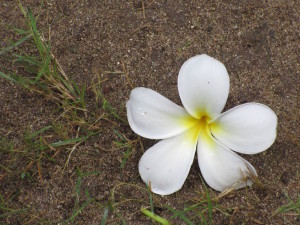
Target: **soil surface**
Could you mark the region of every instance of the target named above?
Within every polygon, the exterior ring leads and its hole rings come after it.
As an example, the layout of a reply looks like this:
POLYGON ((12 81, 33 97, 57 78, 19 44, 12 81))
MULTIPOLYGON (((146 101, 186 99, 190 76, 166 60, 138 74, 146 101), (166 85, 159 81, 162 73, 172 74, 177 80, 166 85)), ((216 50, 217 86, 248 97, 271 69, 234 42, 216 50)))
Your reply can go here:
MULTIPOLYGON (((278 114, 278 132, 276 142, 266 151, 256 155, 243 155, 256 169, 262 184, 234 192, 220 199, 218 204, 223 210, 214 209, 212 224, 299 224, 296 211, 292 210, 284 213, 275 213, 278 208, 292 201, 296 202, 300 193, 300 128, 299 25, 300 1, 223 1, 141 0, 132 1, 86 0, 42 1, 29 0, 21 2, 25 8, 29 7, 38 19, 38 28, 50 43, 52 52, 59 61, 68 77, 79 85, 93 85, 96 76, 103 78, 102 90, 107 100, 121 117, 126 119, 125 103, 132 88, 141 86, 153 89, 181 105, 177 89, 177 74, 183 62, 194 55, 206 53, 224 63, 230 76, 230 93, 225 110, 246 102, 259 102, 267 105, 278 114)), ((107 224, 155 224, 138 210, 142 207, 149 207, 149 194, 138 173, 138 163, 144 151, 153 145, 156 141, 139 138, 126 123, 113 122, 114 126, 104 121, 101 125, 101 132, 77 146, 70 158, 68 166, 64 167, 70 150, 61 148, 52 161, 46 157, 37 164, 29 165, 31 161, 27 156, 15 158, 9 149, 24 151, 24 134, 29 131, 34 132, 53 123, 61 113, 54 102, 0 77, 0 133, 1 137, 0 174, 1 213, 8 213, 2 207, 20 211, 11 215, 0 217, 1 224, 32 224, 57 223, 73 217, 77 202, 82 207, 88 200, 84 189, 93 200, 67 223, 74 224, 99 224, 107 211, 107 224), (120 140, 114 129, 130 140, 139 140, 123 168, 121 168, 122 157, 127 148, 116 148, 114 142, 120 140), (79 176, 78 170, 87 175, 82 176, 80 194, 76 193, 79 176), (30 178, 23 176, 25 171, 30 174, 30 178)), ((201 175, 196 156, 190 173, 182 189, 173 195, 163 197, 153 194, 155 213, 176 224, 184 224, 183 220, 176 218, 162 205, 167 205, 177 210, 182 210, 188 205, 195 204, 205 198, 205 189, 201 180, 201 175)), ((6 47, 14 40, 18 40, 15 29, 26 29, 25 20, 16 2, 9 0, 1 0, 0 5, 0 50, 6 47)), ((87 108, 91 110, 101 108, 101 103, 94 101, 92 90, 87 89, 87 108)), ((14 69, 14 64, 0 55, 0 72, 14 69)), ((195 211, 188 214, 191 221, 200 225, 199 215, 195 211)), ((209 192, 213 198, 219 194, 209 188, 209 192)), ((67 131, 76 138, 76 129, 67 131)))

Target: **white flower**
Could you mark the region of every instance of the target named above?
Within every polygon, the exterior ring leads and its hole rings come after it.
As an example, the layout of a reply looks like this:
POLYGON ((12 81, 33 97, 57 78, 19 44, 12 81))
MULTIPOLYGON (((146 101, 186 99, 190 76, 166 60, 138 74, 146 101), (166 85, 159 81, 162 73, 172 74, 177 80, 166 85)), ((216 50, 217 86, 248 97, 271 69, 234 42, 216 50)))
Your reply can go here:
POLYGON ((178 90, 184 108, 177 105, 153 90, 141 87, 135 88, 131 93, 126 105, 129 124, 134 132, 146 138, 155 139, 163 139, 145 152, 139 163, 139 173, 146 184, 150 184, 153 192, 162 195, 172 194, 180 189, 186 179, 192 164, 195 152, 197 147, 198 161, 202 175, 209 186, 218 191, 222 191, 234 185, 235 189, 251 185, 252 183, 250 174, 257 176, 256 170, 250 163, 233 152, 234 151, 245 154, 254 154, 264 151, 272 145, 276 138, 277 116, 269 107, 256 103, 248 103, 237 106, 221 114, 226 102, 229 91, 229 77, 225 66, 215 59, 206 55, 198 55, 187 60, 180 69, 178 80, 178 90))

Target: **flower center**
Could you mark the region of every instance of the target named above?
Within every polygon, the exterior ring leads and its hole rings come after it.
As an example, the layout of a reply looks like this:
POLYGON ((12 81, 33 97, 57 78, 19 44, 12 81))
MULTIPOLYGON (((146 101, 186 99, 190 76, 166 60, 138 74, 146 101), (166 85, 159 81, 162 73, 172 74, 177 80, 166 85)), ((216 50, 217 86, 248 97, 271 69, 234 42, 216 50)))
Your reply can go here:
MULTIPOLYGON (((209 120, 211 120, 207 117, 205 116, 200 119, 201 129, 199 134, 198 137, 198 139, 200 135, 201 136, 200 138, 203 143, 204 141, 206 145, 210 146, 214 145, 214 141, 213 141, 210 129, 210 126, 214 123, 210 124, 209 125, 209 120)), ((211 149, 214 149, 212 146, 211 149)))
POLYGON ((208 117, 206 116, 202 116, 199 120, 199 127, 200 125, 202 131, 202 129, 206 129, 207 125, 208 127, 208 123, 207 120, 208 122, 208 117))
POLYGON ((210 136, 210 128, 208 123, 209 119, 210 118, 206 116, 202 116, 200 119, 199 128, 200 128, 199 135, 202 135, 203 138, 208 141, 211 139, 210 136))
POLYGON ((187 138, 194 143, 197 142, 200 134, 203 137, 200 139, 204 139, 204 140, 209 142, 211 141, 209 123, 208 125, 209 117, 205 116, 203 116, 199 119, 197 119, 197 121, 196 125, 191 128, 187 133, 187 138))

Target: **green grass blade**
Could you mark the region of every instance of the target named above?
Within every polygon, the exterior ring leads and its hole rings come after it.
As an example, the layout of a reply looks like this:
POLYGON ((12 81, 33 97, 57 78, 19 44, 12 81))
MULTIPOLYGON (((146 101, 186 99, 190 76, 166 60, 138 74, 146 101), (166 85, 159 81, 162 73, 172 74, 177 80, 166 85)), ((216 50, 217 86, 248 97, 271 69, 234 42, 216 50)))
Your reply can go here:
POLYGON ((75 210, 69 219, 69 220, 73 221, 71 222, 73 223, 75 219, 78 215, 79 214, 83 211, 83 209, 87 207, 92 201, 92 199, 87 199, 80 207, 79 209, 75 210))
POLYGON ((123 155, 121 165, 120 167, 123 169, 125 166, 128 160, 132 153, 132 149, 131 147, 127 147, 127 148, 126 152, 123 152, 123 155))
POLYGON ((26 13, 24 8, 20 0, 17 0, 17 3, 21 11, 24 16, 25 17, 26 17, 26 13))
POLYGON ((126 124, 128 124, 127 120, 125 120, 118 115, 115 109, 116 108, 113 108, 107 100, 103 97, 102 102, 102 106, 104 110, 105 110, 111 115, 120 121, 126 124))
POLYGON ((127 225, 126 221, 125 220, 120 213, 116 212, 115 211, 116 215, 121 219, 119 220, 122 220, 123 225, 127 225))
POLYGON ((202 183, 205 189, 207 201, 207 206, 209 218, 209 224, 212 224, 212 210, 213 212, 212 208, 213 208, 211 199, 208 189, 203 180, 202 179, 202 183))
POLYGON ((106 223, 107 218, 109 210, 107 209, 109 208, 105 208, 103 215, 103 217, 101 221, 101 225, 105 225, 106 223))
POLYGON ((208 224, 205 217, 201 211, 199 211, 197 212, 201 219, 201 224, 205 225, 209 225, 208 224))
POLYGON ((35 83, 39 81, 39 80, 46 72, 49 68, 50 63, 51 61, 51 57, 48 49, 47 47, 46 55, 46 59, 45 59, 43 67, 41 68, 37 76, 36 77, 34 83, 35 81, 35 83))
POLYGON ((43 133, 53 127, 51 126, 47 126, 39 130, 29 134, 29 135, 26 136, 26 139, 30 139, 34 138, 40 134, 43 133))
POLYGON ((16 28, 14 30, 17 34, 22 35, 26 35, 30 34, 30 31, 29 30, 25 30, 16 28))
POLYGON ((44 58, 46 52, 42 41, 40 37, 40 35, 37 29, 36 21, 33 15, 31 10, 29 8, 27 14, 27 15, 29 19, 29 26, 31 30, 33 37, 39 52, 41 58, 44 58))
POLYGON ((276 210, 276 213, 283 213, 294 210, 293 211, 297 212, 299 218, 300 216, 300 197, 299 195, 296 203, 294 202, 288 197, 289 201, 289 203, 280 207, 276 210))
POLYGON ((71 85, 69 81, 65 80, 62 76, 58 76, 59 79, 67 89, 72 95, 73 96, 77 99, 78 97, 75 91, 74 90, 73 86, 71 85))
POLYGON ((0 73, 0 77, 2 77, 12 82, 17 83, 18 83, 17 80, 12 77, 5 74, 1 72, 0 73))
POLYGON ((60 141, 53 143, 50 144, 51 147, 58 147, 67 145, 72 144, 74 144, 88 139, 91 136, 85 136, 83 137, 82 137, 71 139, 66 140, 62 141, 60 141))
POLYGON ((41 65, 42 64, 38 61, 33 58, 35 57, 30 56, 26 56, 17 54, 13 54, 13 55, 16 59, 17 62, 25 62, 35 66, 40 67, 41 65))
POLYGON ((147 189, 149 193, 149 199, 151 212, 154 213, 154 211, 153 198, 152 193, 149 187, 147 189))
POLYGON ((150 218, 163 225, 170 225, 170 222, 167 220, 153 213, 146 209, 142 208, 141 211, 144 215, 150 218))
POLYGON ((16 47, 20 45, 31 37, 32 37, 32 34, 29 34, 27 35, 14 43, 13 43, 9 46, 5 48, 0 51, 0 57, 2 54, 6 54, 5 53, 10 51, 16 47))
POLYGON ((0 218, 4 218, 10 216, 22 213, 27 211, 29 209, 24 208, 26 209, 22 209, 9 212, 0 214, 0 218))
POLYGON ((122 141, 126 141, 126 140, 122 134, 117 130, 113 129, 113 131, 122 141))
POLYGON ((166 208, 173 213, 175 217, 177 217, 181 219, 185 222, 190 225, 194 225, 194 223, 185 217, 184 213, 183 212, 179 212, 172 208, 168 206, 166 208))

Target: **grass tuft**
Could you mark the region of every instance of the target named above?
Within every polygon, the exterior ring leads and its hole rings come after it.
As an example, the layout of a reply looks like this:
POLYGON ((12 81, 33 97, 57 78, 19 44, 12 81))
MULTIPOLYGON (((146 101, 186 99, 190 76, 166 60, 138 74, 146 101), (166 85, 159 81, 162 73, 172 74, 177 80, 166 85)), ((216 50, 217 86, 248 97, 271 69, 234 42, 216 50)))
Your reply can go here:
POLYGON ((285 213, 292 212, 290 215, 296 216, 299 221, 300 219, 300 194, 298 197, 295 203, 290 197, 289 197, 287 192, 285 191, 284 190, 284 194, 286 198, 287 198, 289 203, 278 208, 273 215, 273 216, 281 213, 285 213))
MULTIPOLYGON (((15 67, 20 69, 19 75, 13 72, 6 72, 0 71, 0 77, 22 86, 24 88, 44 96, 53 101, 62 108, 64 112, 63 115, 69 119, 73 119, 73 115, 86 111, 84 100, 86 90, 85 86, 80 87, 69 80, 59 63, 50 49, 50 45, 43 36, 37 29, 37 22, 30 9, 26 11, 19 1, 19 6, 25 17, 27 26, 27 30, 17 33, 26 35, 9 46, 0 51, 0 56, 5 57, 11 61, 15 62, 15 67), (20 46, 26 42, 35 50, 31 53, 27 53, 21 50, 20 46), (11 49, 15 52, 10 53, 11 49)), ((77 121, 75 116, 73 121, 73 123, 82 125, 82 120, 77 121)))

